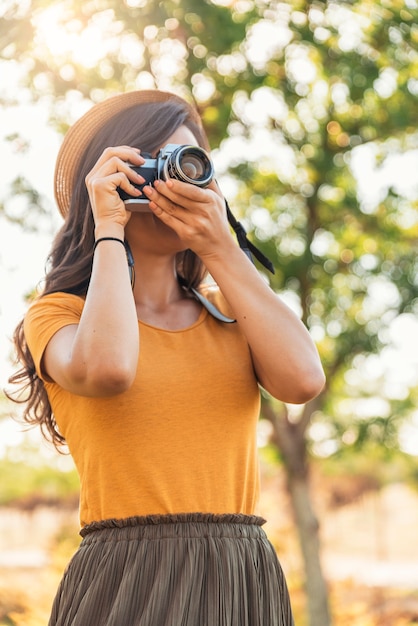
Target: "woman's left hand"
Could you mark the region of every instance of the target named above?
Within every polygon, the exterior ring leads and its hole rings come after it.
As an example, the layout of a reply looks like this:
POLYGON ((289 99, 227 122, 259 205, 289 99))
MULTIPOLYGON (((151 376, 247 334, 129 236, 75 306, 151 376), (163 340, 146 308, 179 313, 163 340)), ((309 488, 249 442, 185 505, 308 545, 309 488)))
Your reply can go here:
POLYGON ((194 251, 203 261, 209 256, 218 251, 227 244, 234 243, 230 231, 227 218, 224 199, 215 181, 211 182, 205 189, 194 185, 173 179, 165 181, 159 180, 154 182, 154 187, 148 186, 144 188, 144 192, 150 201, 149 206, 152 212, 165 224, 174 230, 186 247, 194 251))

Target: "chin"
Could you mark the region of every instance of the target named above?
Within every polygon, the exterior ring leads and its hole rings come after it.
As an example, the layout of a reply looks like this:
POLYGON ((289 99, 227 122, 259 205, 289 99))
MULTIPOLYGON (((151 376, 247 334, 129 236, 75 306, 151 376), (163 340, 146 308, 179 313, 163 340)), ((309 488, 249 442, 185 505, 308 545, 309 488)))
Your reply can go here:
POLYGON ((161 251, 173 252, 175 253, 184 251, 186 248, 174 230, 169 227, 162 222, 149 210, 138 213, 132 213, 131 217, 126 227, 125 231, 127 240, 133 245, 137 242, 144 249, 144 237, 148 242, 152 241, 154 245, 152 246, 155 251, 155 243, 161 251))

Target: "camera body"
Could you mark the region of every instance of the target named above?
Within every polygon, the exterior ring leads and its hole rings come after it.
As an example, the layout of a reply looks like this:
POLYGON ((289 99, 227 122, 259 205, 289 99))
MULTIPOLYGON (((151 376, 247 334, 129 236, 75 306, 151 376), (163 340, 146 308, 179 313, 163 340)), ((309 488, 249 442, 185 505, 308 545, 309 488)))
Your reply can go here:
MULTIPOLYGON (((172 178, 201 187, 206 187, 214 177, 214 170, 212 162, 206 151, 198 146, 168 144, 161 149, 155 158, 145 158, 144 164, 140 166, 131 166, 137 173, 144 177, 145 181, 142 185, 134 184, 135 187, 141 191, 145 185, 152 185, 155 180, 165 180, 172 178)), ((149 201, 146 196, 133 197, 118 187, 118 192, 128 211, 147 211, 149 201)), ((144 153, 144 157, 149 156, 144 153)))

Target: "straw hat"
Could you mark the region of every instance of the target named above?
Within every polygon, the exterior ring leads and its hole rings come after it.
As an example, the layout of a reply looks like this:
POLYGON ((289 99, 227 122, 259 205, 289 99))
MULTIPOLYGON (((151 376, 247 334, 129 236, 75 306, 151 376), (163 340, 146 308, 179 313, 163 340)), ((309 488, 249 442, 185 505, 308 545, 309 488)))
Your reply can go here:
POLYGON ((54 179, 55 198, 61 214, 65 217, 69 209, 79 157, 85 150, 95 135, 106 122, 119 113, 136 105, 147 103, 173 101, 189 107, 191 116, 195 123, 201 126, 201 120, 195 108, 180 97, 172 93, 155 90, 143 90, 123 93, 109 98, 95 105, 74 124, 68 131, 65 136, 57 157, 54 179))

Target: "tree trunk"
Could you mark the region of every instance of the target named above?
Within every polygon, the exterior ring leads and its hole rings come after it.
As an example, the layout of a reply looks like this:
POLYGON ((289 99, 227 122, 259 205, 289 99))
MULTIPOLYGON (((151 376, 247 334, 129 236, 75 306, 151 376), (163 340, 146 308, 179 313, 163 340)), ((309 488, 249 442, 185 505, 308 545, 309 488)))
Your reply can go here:
POLYGON ((287 475, 287 484, 298 533, 305 573, 305 585, 307 597, 309 621, 309 626, 331 626, 331 621, 328 603, 328 592, 326 582, 323 575, 320 558, 319 524, 312 506, 309 485, 309 471, 305 437, 305 433, 309 418, 315 408, 306 406, 301 420, 296 423, 291 423, 285 409, 281 415, 277 415, 270 403, 265 402, 263 406, 263 416, 272 423, 274 430, 274 440, 282 455, 287 475))
POLYGON ((304 562, 305 574, 305 581, 308 604, 309 626, 330 626, 331 623, 328 604, 328 595, 327 586, 322 571, 320 559, 319 524, 311 505, 308 481, 288 475, 288 486, 291 497, 292 505, 298 530, 300 544, 304 562))

